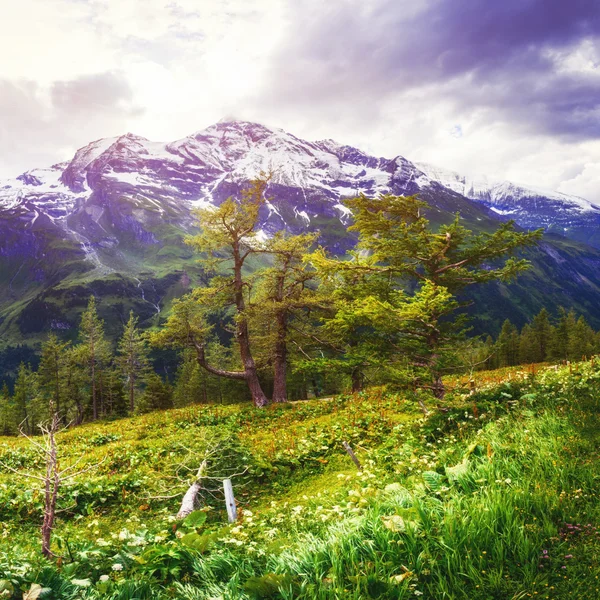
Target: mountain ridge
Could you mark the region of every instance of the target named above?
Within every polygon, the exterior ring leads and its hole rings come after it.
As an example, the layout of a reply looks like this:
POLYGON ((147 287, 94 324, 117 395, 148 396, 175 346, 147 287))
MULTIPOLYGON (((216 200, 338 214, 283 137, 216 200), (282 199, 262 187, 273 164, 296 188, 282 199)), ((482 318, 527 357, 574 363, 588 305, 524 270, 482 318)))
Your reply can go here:
MULTIPOLYGON (((185 201, 192 191, 197 195, 196 202, 211 201, 217 188, 227 179, 250 179, 262 171, 272 171, 275 183, 303 188, 315 188, 338 200, 362 192, 368 195, 389 192, 394 186, 394 173, 407 184, 414 183, 419 191, 436 184, 483 204, 502 216, 510 216, 523 226, 543 226, 559 232, 549 219, 547 207, 537 206, 543 214, 532 214, 530 202, 523 207, 518 204, 526 200, 550 202, 556 217, 560 202, 572 220, 575 212, 600 213, 600 207, 583 198, 506 181, 493 181, 486 177, 470 178, 451 170, 420 162, 412 162, 400 155, 393 158, 371 156, 354 147, 338 143, 331 139, 308 142, 284 131, 245 121, 221 121, 216 124, 173 142, 153 142, 144 137, 129 133, 116 137, 99 139, 79 149, 60 174, 58 182, 51 180, 66 162, 43 169, 32 169, 11 180, 0 181, 0 209, 15 208, 23 198, 55 193, 73 201, 91 193, 99 175, 144 188, 153 183, 145 174, 127 170, 132 161, 165 162, 165 179, 169 180, 168 167, 184 166, 192 170, 189 178, 178 178, 172 173, 170 180, 203 185, 173 186, 185 201), (123 166, 124 170, 106 169, 116 162, 123 166), (288 161, 290 152, 296 152, 296 162, 288 161), (204 175, 205 182, 198 181, 198 175, 204 175), (312 165, 305 160, 312 155, 312 165), (57 182, 67 189, 58 189, 57 182)), ((339 217, 348 214, 338 205, 339 217)))

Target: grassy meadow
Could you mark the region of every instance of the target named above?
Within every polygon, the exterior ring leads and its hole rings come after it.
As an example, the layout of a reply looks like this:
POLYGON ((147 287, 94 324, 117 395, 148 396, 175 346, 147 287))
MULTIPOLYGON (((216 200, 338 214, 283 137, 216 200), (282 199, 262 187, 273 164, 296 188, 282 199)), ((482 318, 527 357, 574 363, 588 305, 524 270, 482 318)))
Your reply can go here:
POLYGON ((353 395, 276 405, 260 410, 248 405, 201 405, 73 428, 59 435, 60 465, 90 470, 65 482, 61 490, 60 513, 53 537, 54 560, 43 559, 39 548, 43 498, 36 481, 14 474, 41 474, 44 462, 28 440, 0 437, 0 598, 202 599, 275 598, 338 599, 407 598, 473 600, 539 598, 599 599, 600 595, 600 422, 600 367, 589 362, 567 367, 514 368, 476 374, 474 394, 466 377, 447 380, 452 392, 424 418, 414 398, 375 389, 353 395), (204 458, 208 468, 202 507, 182 521, 175 518, 183 495, 204 458), (221 482, 225 476, 232 480, 238 504, 239 521, 228 524, 221 482), (341 446, 347 440, 363 466, 359 471, 341 446))

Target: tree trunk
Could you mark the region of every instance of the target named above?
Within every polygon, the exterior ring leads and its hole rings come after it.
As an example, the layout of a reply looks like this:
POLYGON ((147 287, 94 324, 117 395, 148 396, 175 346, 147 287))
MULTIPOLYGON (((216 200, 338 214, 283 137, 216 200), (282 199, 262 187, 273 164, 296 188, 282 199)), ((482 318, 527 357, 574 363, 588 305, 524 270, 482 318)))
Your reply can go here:
POLYGON ((445 388, 439 366, 440 357, 439 350, 440 338, 436 329, 429 337, 428 343, 431 353, 429 360, 429 367, 433 380, 432 388, 431 389, 432 393, 436 399, 443 399, 445 395, 445 388))
POLYGON ((135 388, 135 378, 133 374, 134 373, 130 373, 129 380, 129 401, 130 415, 134 415, 135 405, 134 399, 135 400, 134 394, 135 388))
POLYGON ((287 330, 287 315, 283 310, 277 313, 277 326, 275 347, 274 360, 274 375, 273 402, 287 402, 287 346, 286 342, 287 330))
POLYGON ((362 374, 360 368, 356 368, 352 371, 351 375, 352 389, 352 393, 356 393, 362 390, 362 374))
POLYGON ((207 466, 206 459, 201 464, 196 475, 196 479, 188 489, 184 496, 179 510, 176 516, 178 519, 182 519, 189 515, 196 509, 198 501, 198 495, 202 488, 202 479, 205 473, 207 466))
POLYGON ((237 334, 238 342, 240 349, 240 353, 244 369, 245 379, 250 391, 255 406, 259 407, 263 407, 268 404, 268 400, 262 389, 259 379, 255 363, 250 350, 248 326, 246 321, 243 317, 238 320, 237 334))
POLYGON ((256 366, 251 354, 248 339, 249 337, 247 324, 244 319, 240 319, 237 326, 237 335, 240 348, 240 354, 244 368, 244 371, 230 371, 216 368, 208 364, 205 355, 205 347, 201 344, 195 344, 196 354, 198 364, 211 374, 226 378, 246 381, 251 394, 252 399, 256 407, 263 407, 268 404, 268 400, 263 391, 259 381, 256 366))
POLYGON ((250 391, 253 402, 257 407, 265 407, 269 402, 263 390, 259 380, 256 365, 251 352, 248 324, 245 316, 244 285, 242 274, 243 260, 240 253, 239 242, 235 242, 233 246, 234 272, 233 293, 237 313, 236 336, 239 345, 241 362, 243 366, 243 371, 230 371, 213 367, 206 360, 204 344, 191 340, 196 350, 197 363, 210 373, 222 377, 245 381, 250 391))
POLYGON ((100 371, 98 378, 98 384, 97 393, 99 401, 99 414, 102 418, 106 414, 105 407, 105 400, 104 377, 104 372, 100 371))
POLYGON ((42 554, 47 558, 52 557, 51 546, 51 536, 53 531, 56 512, 56 507, 59 483, 58 462, 57 456, 55 435, 59 422, 56 412, 52 417, 52 420, 49 431, 49 452, 47 459, 45 483, 44 514, 41 532, 42 536, 42 554))
POLYGON ((245 305, 243 293, 244 289, 242 273, 243 260, 240 255, 239 247, 236 243, 233 248, 234 264, 234 299, 238 315, 236 336, 239 344, 241 361, 244 368, 245 378, 251 394, 255 406, 259 407, 263 407, 268 404, 268 400, 262 389, 259 379, 255 363, 251 352, 248 325, 245 315, 245 305))

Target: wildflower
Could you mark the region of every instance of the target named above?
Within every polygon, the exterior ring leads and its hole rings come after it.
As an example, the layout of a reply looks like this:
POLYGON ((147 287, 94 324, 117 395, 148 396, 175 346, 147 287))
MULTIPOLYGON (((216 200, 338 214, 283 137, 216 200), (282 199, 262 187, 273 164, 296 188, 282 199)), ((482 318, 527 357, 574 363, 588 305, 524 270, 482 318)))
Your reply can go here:
POLYGON ((100 576, 99 581, 104 583, 105 582, 109 581, 110 578, 109 575, 104 574, 100 576))
POLYGON ((123 569, 123 565, 119 563, 116 563, 112 565, 112 570, 115 571, 122 571, 123 569))

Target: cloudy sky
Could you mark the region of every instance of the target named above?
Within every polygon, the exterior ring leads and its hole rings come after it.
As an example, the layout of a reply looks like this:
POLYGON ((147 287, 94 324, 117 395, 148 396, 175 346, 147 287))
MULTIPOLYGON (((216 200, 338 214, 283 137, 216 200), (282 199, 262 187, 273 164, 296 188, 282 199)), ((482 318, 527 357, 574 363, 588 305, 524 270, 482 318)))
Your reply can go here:
POLYGON ((572 193, 600 202, 600 5, 594 0, 282 0, 22 0, 4 3, 0 14, 0 177, 13 176, 27 169, 64 160, 91 140, 131 132, 164 142, 177 139, 227 117, 251 120, 282 128, 306 139, 332 138, 384 157, 404 156, 471 174, 481 173, 572 193))

